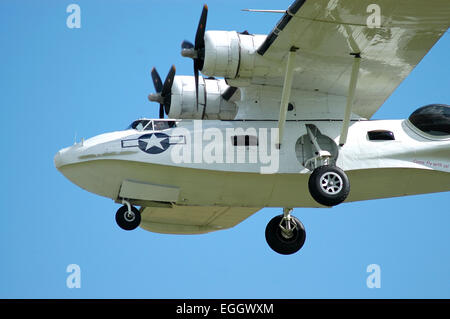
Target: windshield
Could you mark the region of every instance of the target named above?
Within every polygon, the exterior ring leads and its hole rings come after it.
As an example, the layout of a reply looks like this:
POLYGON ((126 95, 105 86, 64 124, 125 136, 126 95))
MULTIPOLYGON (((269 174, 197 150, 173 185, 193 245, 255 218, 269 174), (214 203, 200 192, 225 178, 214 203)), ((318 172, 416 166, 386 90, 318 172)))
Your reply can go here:
POLYGON ((142 120, 137 120, 133 122, 129 125, 127 129, 134 129, 139 131, 146 130, 152 130, 152 124, 151 120, 141 119, 142 120))
POLYGON ((134 129, 140 131, 146 130, 151 130, 160 131, 175 127, 176 125, 176 121, 159 120, 139 119, 141 120, 136 120, 131 123, 127 128, 128 129, 134 129))
POLYGON ((421 131, 430 135, 437 136, 443 136, 450 135, 450 106, 441 104, 432 104, 420 108, 411 114, 409 121, 417 128, 421 131))

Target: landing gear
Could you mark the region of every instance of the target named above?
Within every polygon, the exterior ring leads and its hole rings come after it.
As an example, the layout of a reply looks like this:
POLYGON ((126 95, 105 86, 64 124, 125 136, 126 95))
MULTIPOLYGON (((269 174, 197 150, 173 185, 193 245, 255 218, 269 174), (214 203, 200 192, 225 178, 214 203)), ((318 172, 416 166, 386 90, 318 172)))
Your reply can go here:
POLYGON ((324 165, 316 168, 310 176, 308 185, 311 196, 319 203, 325 206, 334 206, 343 202, 347 197, 350 191, 350 186, 348 178, 344 171, 335 166, 324 165))
POLYGON ((317 139, 313 131, 313 126, 307 124, 306 127, 307 132, 312 145, 315 150, 315 156, 305 161, 304 166, 313 171, 309 178, 308 186, 311 196, 320 204, 326 206, 335 206, 345 201, 350 191, 350 182, 345 172, 334 164, 335 161, 329 151, 323 150, 317 141, 317 139))
POLYGON ((136 229, 139 225, 141 221, 141 216, 139 210, 137 209, 128 202, 127 201, 123 201, 124 205, 117 210, 115 218, 118 225, 121 228, 128 231, 136 229))
POLYGON ((306 233, 303 224, 295 217, 290 214, 292 210, 291 208, 283 208, 283 215, 274 217, 267 225, 265 233, 267 243, 274 251, 280 254, 287 255, 295 253, 301 249, 304 244, 306 237, 306 233))

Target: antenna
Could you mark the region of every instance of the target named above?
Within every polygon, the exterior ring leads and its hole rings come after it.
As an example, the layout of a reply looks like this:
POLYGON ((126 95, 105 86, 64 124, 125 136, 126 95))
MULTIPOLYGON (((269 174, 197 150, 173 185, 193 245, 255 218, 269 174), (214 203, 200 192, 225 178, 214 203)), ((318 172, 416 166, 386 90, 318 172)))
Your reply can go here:
POLYGON ((269 13, 283 13, 283 14, 287 12, 287 10, 269 10, 253 9, 243 9, 240 11, 252 12, 269 13))

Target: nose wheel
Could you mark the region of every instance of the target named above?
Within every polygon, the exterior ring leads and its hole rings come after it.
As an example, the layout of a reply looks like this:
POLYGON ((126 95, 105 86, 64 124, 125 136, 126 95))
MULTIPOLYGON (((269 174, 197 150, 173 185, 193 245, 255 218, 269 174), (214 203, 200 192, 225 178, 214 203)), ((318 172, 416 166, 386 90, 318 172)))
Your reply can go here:
POLYGON ((267 243, 274 251, 280 254, 287 255, 295 253, 301 249, 304 244, 306 237, 305 229, 302 223, 295 217, 290 214, 292 210, 291 208, 283 208, 284 215, 275 216, 267 225, 265 233, 267 243))
POLYGON ((139 210, 125 201, 124 200, 124 205, 117 210, 115 218, 118 225, 121 228, 128 231, 136 229, 139 225, 141 221, 141 216, 139 210))

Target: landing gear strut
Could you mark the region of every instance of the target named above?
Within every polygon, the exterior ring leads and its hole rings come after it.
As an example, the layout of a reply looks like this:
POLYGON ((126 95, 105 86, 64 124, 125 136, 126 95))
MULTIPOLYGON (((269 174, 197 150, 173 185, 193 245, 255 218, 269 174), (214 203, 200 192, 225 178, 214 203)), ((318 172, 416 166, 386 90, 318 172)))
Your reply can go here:
POLYGON ((124 200, 122 202, 124 205, 117 210, 115 218, 118 225, 121 228, 128 231, 136 229, 139 225, 141 221, 141 216, 139 210, 132 206, 128 201, 124 200))
POLYGON ((267 225, 265 233, 267 243, 277 253, 285 255, 293 254, 302 248, 306 238, 306 233, 303 224, 295 217, 291 215, 292 208, 283 208, 283 215, 276 216, 267 225))

